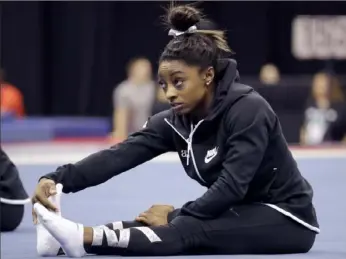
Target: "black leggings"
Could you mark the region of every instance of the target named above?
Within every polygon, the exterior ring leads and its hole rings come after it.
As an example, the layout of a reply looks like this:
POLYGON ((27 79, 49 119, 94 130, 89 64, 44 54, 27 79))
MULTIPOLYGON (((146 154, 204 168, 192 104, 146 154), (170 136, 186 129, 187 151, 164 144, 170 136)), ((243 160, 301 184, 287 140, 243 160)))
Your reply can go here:
POLYGON ((22 220, 24 212, 24 205, 12 205, 1 203, 0 212, 1 210, 1 232, 13 231, 14 230, 19 226, 22 220))
MULTIPOLYGON (((141 223, 133 222, 132 228, 130 223, 124 223, 124 227, 131 227, 127 230, 112 229, 115 233, 121 247, 118 245, 109 246, 108 243, 115 243, 108 240, 105 232, 102 245, 89 247, 87 249, 88 253, 103 255, 155 256, 159 256, 203 254, 280 254, 305 253, 309 251, 314 243, 316 233, 303 226, 273 209, 264 205, 257 204, 237 207, 229 211, 217 219, 207 220, 202 220, 187 216, 179 216, 174 218, 167 226, 135 228, 141 223)), ((112 224, 107 224, 108 228, 112 228, 112 224)))

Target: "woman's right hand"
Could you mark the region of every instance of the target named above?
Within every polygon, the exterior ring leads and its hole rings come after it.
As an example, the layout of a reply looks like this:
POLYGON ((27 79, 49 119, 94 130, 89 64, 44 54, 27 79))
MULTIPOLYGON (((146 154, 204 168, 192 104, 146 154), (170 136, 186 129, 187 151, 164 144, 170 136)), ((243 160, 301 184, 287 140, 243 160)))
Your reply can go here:
MULTIPOLYGON (((34 204, 38 202, 48 209, 56 212, 58 210, 56 206, 48 200, 48 196, 49 197, 56 194, 57 192, 56 188, 56 184, 53 180, 42 178, 39 182, 36 187, 34 194, 32 198, 32 203, 34 204)), ((34 210, 35 209, 32 209, 32 213, 33 219, 34 224, 37 224, 37 216, 34 210)))

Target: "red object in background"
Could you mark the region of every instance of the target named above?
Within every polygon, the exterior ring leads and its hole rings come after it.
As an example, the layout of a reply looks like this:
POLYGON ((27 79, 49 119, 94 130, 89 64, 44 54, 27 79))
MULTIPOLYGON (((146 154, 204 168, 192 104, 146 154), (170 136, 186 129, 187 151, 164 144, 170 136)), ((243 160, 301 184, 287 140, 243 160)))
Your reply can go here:
POLYGON ((1 86, 1 91, 0 95, 1 99, 1 113, 10 113, 14 114, 15 117, 20 118, 24 116, 25 114, 24 104, 23 97, 20 91, 14 86, 10 84, 6 83, 2 83, 1 86))

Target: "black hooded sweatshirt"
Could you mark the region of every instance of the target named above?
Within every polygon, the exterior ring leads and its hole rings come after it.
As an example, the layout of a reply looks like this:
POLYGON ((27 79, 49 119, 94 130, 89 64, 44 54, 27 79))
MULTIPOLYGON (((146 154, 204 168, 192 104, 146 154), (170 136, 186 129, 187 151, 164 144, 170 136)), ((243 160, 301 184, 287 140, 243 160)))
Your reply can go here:
POLYGON ((164 111, 149 118, 143 129, 131 135, 127 140, 108 149, 96 153, 75 164, 69 164, 58 168, 56 172, 43 176, 63 184, 63 193, 76 192, 86 188, 100 184, 163 153, 174 151, 178 153, 182 164, 188 176, 207 188, 206 192, 199 198, 184 205, 179 213, 205 219, 215 218, 235 206, 241 204, 262 203, 273 208, 315 232, 320 232, 312 202, 313 191, 310 185, 302 176, 284 138, 278 118, 266 101, 256 92, 251 87, 238 83, 238 73, 235 61, 228 59, 218 61, 218 75, 213 104, 208 115, 202 120, 195 124, 190 119, 188 115, 177 115, 171 110, 164 111))
POLYGON ((23 205, 31 201, 23 185, 17 168, 0 146, 0 191, 1 203, 13 205, 23 205))

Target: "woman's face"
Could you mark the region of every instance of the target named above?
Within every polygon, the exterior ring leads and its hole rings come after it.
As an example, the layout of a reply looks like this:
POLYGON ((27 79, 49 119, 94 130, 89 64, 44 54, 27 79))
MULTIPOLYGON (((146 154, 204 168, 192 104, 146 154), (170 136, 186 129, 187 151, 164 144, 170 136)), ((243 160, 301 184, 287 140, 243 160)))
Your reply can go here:
POLYGON ((192 112, 204 99, 208 92, 209 86, 213 80, 214 76, 214 69, 211 67, 204 70, 197 66, 191 66, 182 61, 175 60, 171 61, 163 61, 159 64, 158 75, 158 84, 164 91, 166 97, 175 111, 180 114, 184 114, 192 112))
POLYGON ((149 61, 144 59, 143 59, 136 61, 132 66, 130 70, 130 76, 135 82, 139 84, 146 83, 151 80, 152 76, 152 69, 151 65, 149 61))
POLYGON ((280 75, 279 71, 277 67, 271 64, 268 64, 263 66, 260 72, 260 81, 261 79, 262 83, 272 85, 278 84, 280 80, 280 75))
POLYGON ((314 77, 312 87, 313 94, 315 98, 319 98, 328 97, 329 93, 329 79, 327 75, 323 74, 318 74, 314 77))

